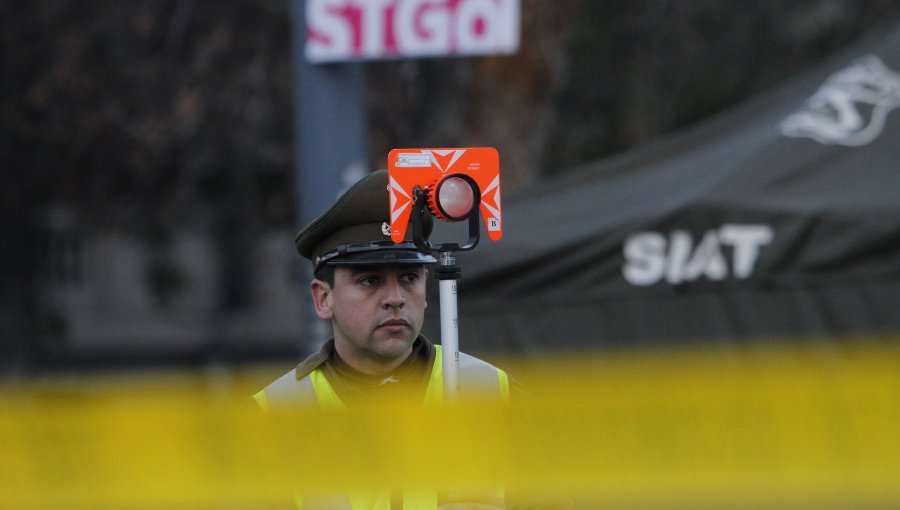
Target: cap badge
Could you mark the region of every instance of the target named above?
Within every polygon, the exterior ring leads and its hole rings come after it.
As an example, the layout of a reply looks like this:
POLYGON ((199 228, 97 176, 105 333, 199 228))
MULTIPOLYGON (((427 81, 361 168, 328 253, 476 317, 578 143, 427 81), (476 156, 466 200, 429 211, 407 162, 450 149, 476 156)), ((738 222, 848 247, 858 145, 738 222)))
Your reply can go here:
POLYGON ((390 225, 386 222, 383 222, 382 226, 381 227, 382 234, 386 236, 391 236, 391 229, 390 225))

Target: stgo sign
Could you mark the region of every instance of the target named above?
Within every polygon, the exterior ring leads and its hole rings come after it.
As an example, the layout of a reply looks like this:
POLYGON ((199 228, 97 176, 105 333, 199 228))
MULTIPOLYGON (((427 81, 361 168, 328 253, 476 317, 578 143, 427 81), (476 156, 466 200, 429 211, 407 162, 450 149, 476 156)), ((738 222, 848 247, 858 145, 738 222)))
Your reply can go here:
POLYGON ((507 54, 517 51, 519 38, 520 0, 306 0, 307 37, 305 47, 306 58, 312 62, 333 62, 350 60, 459 55, 507 54))

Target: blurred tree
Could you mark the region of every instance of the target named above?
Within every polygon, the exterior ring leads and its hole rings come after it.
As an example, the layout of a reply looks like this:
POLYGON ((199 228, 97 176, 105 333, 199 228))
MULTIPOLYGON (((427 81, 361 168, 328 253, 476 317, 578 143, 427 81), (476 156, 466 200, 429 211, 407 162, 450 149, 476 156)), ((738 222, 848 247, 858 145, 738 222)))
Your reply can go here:
POLYGON ((223 311, 247 300, 247 279, 252 277, 250 254, 256 236, 264 227, 288 224, 292 219, 293 126, 290 105, 292 75, 287 1, 245 0, 195 0, 136 2, 42 0, 33 2, 0 2, 0 88, 0 160, 5 180, 3 188, 4 240, 18 264, 3 264, 3 282, 14 282, 19 299, 9 316, 23 318, 10 336, 12 342, 32 346, 33 332, 41 327, 35 275, 53 270, 39 265, 47 259, 22 253, 39 254, 48 230, 45 210, 66 209, 83 236, 99 230, 126 232, 141 237, 150 247, 155 265, 147 270, 148 284, 163 301, 187 281, 168 259, 167 239, 177 227, 192 226, 213 232, 219 244, 223 311))
POLYGON ((197 212, 197 208, 240 209, 250 221, 287 222, 290 217, 289 196, 279 196, 287 191, 291 167, 292 123, 283 106, 290 91, 289 35, 284 5, 258 1, 203 1, 186 0, 133 3, 47 1, 18 4, 4 18, 5 48, 16 48, 5 57, 3 136, 11 141, 15 167, 28 169, 26 180, 41 191, 29 198, 44 202, 60 201, 78 204, 78 213, 92 223, 133 227, 158 222, 168 227, 197 212))

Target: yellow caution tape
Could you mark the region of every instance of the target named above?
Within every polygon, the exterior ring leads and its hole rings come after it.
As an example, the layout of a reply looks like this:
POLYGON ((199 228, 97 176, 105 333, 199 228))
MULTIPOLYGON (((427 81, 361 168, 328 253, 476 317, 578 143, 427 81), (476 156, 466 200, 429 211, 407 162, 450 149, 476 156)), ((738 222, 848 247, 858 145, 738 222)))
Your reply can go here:
POLYGON ((250 383, 234 374, 227 387, 200 376, 184 375, 177 386, 155 378, 139 384, 114 378, 104 382, 77 380, 4 387, 0 392, 0 509, 126 509, 256 508, 290 502, 294 494, 319 495, 392 487, 473 490, 503 486, 511 498, 570 501, 578 508, 897 508, 900 498, 900 343, 883 343, 876 347, 859 344, 854 346, 719 350, 670 350, 641 354, 627 353, 504 365, 535 394, 510 407, 478 402, 428 409, 399 399, 344 413, 299 409, 265 415, 240 406, 263 384, 257 374, 250 383))

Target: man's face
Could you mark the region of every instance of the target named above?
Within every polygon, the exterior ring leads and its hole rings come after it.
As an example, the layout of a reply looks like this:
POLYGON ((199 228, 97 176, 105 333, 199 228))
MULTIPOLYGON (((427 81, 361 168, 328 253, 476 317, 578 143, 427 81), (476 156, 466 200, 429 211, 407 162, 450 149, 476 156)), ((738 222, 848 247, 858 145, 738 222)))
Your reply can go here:
POLYGON ((333 285, 314 279, 312 286, 317 312, 320 318, 333 321, 336 348, 342 359, 358 370, 369 373, 378 373, 388 371, 400 364, 411 351, 411 346, 422 328, 426 303, 426 269, 420 265, 363 265, 359 266, 335 266, 333 285))

